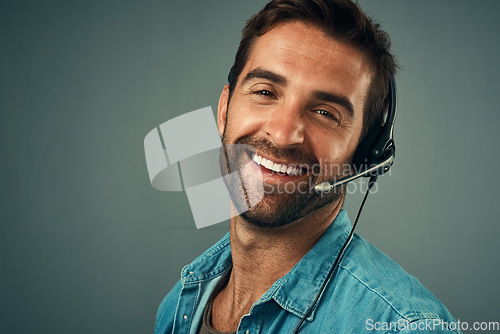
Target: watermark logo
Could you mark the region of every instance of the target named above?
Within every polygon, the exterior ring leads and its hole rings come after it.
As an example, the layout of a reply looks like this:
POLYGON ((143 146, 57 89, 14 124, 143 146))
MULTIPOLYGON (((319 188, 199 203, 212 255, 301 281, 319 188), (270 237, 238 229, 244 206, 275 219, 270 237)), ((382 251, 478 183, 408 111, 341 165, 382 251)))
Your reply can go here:
POLYGON ((242 151, 251 152, 252 148, 245 145, 237 145, 227 146, 221 151, 222 145, 211 107, 206 107, 185 114, 163 123, 148 133, 144 140, 144 146, 148 172, 152 186, 157 190, 166 191, 182 191, 186 192, 195 223, 198 229, 216 224, 248 210, 259 203, 263 196, 262 182, 254 182, 250 185, 246 179, 241 177, 242 173, 252 162, 249 158, 243 161, 228 158, 242 151), (240 198, 244 198, 243 205, 235 205, 231 211, 230 202, 231 196, 240 198), (242 193, 250 188, 252 189, 252 196, 242 193), (223 176, 221 172, 221 165, 226 167, 223 176))
POLYGON ((434 319, 422 319, 415 321, 409 321, 405 319, 399 319, 398 321, 392 322, 376 321, 372 319, 366 319, 365 326, 366 330, 371 331, 397 332, 401 331, 405 331, 413 333, 418 333, 423 331, 439 333, 444 331, 449 332, 449 331, 460 332, 469 330, 478 331, 496 331, 500 330, 500 322, 476 322, 472 323, 464 322, 459 320, 450 322, 437 318, 434 319))

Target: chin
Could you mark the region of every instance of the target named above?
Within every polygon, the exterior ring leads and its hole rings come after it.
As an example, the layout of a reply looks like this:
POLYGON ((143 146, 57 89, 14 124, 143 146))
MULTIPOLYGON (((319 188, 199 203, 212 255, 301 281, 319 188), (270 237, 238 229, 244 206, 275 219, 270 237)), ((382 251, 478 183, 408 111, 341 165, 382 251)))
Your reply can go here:
POLYGON ((325 196, 320 194, 316 194, 310 198, 300 198, 290 199, 287 201, 282 198, 276 198, 272 199, 265 195, 261 202, 247 211, 240 214, 240 217, 250 224, 258 227, 272 229, 277 228, 291 224, 326 206, 336 202, 343 197, 343 192, 332 192, 325 196))

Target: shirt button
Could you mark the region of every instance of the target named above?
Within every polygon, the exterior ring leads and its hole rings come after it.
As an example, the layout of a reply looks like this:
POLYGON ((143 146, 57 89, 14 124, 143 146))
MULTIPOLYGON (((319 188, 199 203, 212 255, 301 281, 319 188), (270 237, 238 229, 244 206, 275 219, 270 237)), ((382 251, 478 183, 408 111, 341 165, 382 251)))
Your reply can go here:
POLYGON ((184 315, 185 316, 183 317, 186 321, 188 319, 187 315, 184 315))

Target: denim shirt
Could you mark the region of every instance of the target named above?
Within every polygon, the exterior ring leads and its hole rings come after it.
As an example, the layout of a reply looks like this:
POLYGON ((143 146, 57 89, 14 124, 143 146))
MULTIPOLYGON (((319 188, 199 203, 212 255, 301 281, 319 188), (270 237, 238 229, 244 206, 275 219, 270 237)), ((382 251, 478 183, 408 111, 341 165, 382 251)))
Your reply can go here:
MULTIPOLYGON (((362 238, 355 235, 340 264, 313 310, 303 323, 299 333, 402 333, 461 333, 456 329, 455 321, 443 304, 414 278, 408 274, 397 264, 362 238)), ((264 333, 293 333, 318 294, 324 281, 351 229, 350 222, 345 211, 341 211, 313 248, 285 275, 276 281, 264 295, 254 303, 248 314, 243 316, 237 330, 237 334, 264 333)), ((180 280, 166 296, 159 307, 156 320, 155 333, 195 334, 199 331, 205 306, 218 282, 232 266, 229 232, 217 243, 191 263, 182 269, 180 280)))

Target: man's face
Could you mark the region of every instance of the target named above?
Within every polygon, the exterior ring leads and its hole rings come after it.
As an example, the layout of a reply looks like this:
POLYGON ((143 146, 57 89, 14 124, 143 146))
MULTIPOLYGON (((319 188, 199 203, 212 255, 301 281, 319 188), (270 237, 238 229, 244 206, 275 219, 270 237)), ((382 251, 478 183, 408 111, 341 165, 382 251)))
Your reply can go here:
POLYGON ((300 22, 289 22, 275 27, 255 41, 247 62, 238 80, 228 106, 228 85, 222 91, 218 111, 218 128, 225 144, 247 144, 256 148, 256 155, 249 153, 250 158, 255 159, 254 169, 260 169, 262 177, 254 175, 249 171, 245 172, 244 179, 264 183, 265 196, 259 204, 242 215, 246 220, 259 226, 274 227, 291 223, 329 204, 338 202, 342 196, 342 190, 324 194, 314 192, 314 185, 338 178, 350 162, 362 131, 364 104, 372 77, 368 60, 360 51, 349 45, 336 41, 317 28, 300 22))

